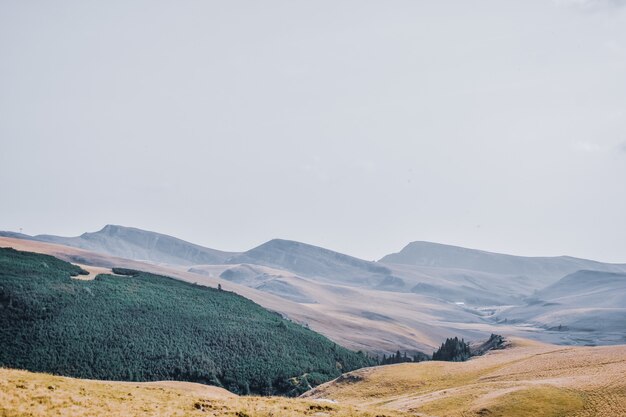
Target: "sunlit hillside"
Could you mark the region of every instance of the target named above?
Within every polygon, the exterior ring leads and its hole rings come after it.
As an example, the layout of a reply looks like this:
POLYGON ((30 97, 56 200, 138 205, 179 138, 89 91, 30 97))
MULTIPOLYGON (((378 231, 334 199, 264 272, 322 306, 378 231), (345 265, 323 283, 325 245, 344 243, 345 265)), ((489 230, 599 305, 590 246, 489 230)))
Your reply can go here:
POLYGON ((411 414, 395 411, 381 411, 370 407, 366 408, 307 399, 290 399, 283 397, 239 397, 223 389, 194 383, 168 382, 139 383, 84 380, 16 370, 0 369, 0 417, 43 416, 85 417, 90 416, 166 416, 170 417, 179 416, 287 417, 294 416, 371 417, 381 416, 394 417, 403 417, 411 414))
POLYGON ((352 372, 319 387, 299 398, 237 396, 220 388, 189 383, 171 382, 142 383, 83 380, 0 368, 0 415, 7 417, 26 416, 93 416, 97 415, 198 416, 276 417, 281 416, 363 416, 496 417, 618 417, 626 414, 626 347, 562 347, 515 339, 512 346, 463 363, 427 362, 368 368, 352 372))
POLYGON ((359 404, 409 412, 418 415, 456 417, 481 416, 523 417, 554 416, 603 416, 610 417, 626 415, 626 346, 598 347, 567 347, 543 344, 517 339, 508 349, 490 352, 485 356, 461 363, 439 362, 425 362, 417 364, 403 364, 372 368, 352 372, 303 395, 308 398, 335 400, 343 404, 359 404))

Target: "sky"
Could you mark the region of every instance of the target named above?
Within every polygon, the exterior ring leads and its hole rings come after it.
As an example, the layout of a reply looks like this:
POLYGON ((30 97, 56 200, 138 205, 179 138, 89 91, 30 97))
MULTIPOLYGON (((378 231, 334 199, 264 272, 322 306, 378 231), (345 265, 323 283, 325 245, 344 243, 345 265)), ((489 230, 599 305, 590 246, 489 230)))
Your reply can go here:
POLYGON ((0 230, 75 236, 113 223, 158 231, 221 250, 246 250, 273 238, 295 239, 371 260, 399 250, 411 241, 424 240, 521 255, 569 255, 613 262, 626 262, 626 0, 424 1, 317 0, 313 1, 158 1, 24 1, 0 0, 0 230))

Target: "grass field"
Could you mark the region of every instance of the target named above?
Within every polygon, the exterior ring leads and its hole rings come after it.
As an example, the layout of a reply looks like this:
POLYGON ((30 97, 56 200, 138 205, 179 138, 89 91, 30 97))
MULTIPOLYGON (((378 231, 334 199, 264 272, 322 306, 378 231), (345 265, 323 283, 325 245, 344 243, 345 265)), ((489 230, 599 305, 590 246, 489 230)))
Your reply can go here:
POLYGON ((365 409, 357 406, 337 404, 309 399, 290 399, 283 397, 240 397, 220 388, 191 383, 171 382, 167 381, 148 383, 96 381, 54 376, 46 374, 4 369, 0 369, 0 417, 43 416, 68 416, 75 417, 98 416, 173 416, 289 417, 293 416, 374 417, 378 416, 401 417, 411 414, 395 411, 382 411, 369 407, 365 409))
POLYGON ((462 363, 427 362, 416 364, 401 364, 354 371, 303 395, 308 398, 331 399, 344 404, 359 404, 409 412, 414 415, 462 417, 476 416, 533 417, 626 416, 626 346, 594 347, 568 347, 543 344, 515 339, 512 347, 501 351, 493 351, 484 356, 462 363))
POLYGON ((328 416, 398 417, 405 416, 474 417, 617 417, 626 416, 626 346, 598 347, 567 347, 542 344, 514 339, 512 347, 461 363, 428 362, 403 364, 363 369, 349 373, 296 399, 277 397, 240 397, 220 388, 191 383, 171 382, 138 383, 83 380, 0 368, 0 416, 219 416, 253 417, 328 416))

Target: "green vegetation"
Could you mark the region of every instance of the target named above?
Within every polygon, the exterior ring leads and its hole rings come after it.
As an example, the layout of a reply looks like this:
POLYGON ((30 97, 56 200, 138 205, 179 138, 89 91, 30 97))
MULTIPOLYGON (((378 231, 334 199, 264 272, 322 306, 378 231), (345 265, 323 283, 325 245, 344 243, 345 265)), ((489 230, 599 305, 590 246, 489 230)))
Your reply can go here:
POLYGON ((77 280, 70 277, 82 273, 80 268, 50 256, 6 249, 0 249, 0 366, 92 379, 145 381, 158 380, 182 380, 222 386, 236 393, 250 393, 296 395, 310 385, 324 382, 348 371, 373 364, 374 360, 340 347, 319 334, 282 318, 247 299, 232 293, 133 270, 115 269, 114 273, 125 276, 99 275, 92 281, 77 280))
POLYGON ((458 362, 467 360, 471 356, 469 344, 462 339, 458 339, 458 337, 448 338, 446 340, 437 351, 433 353, 432 359, 440 361, 449 361, 458 362))
POLYGON ((409 357, 405 351, 402 355, 398 349, 395 355, 391 355, 389 356, 383 355, 382 359, 377 358, 377 365, 384 365, 401 363, 414 362, 420 362, 431 359, 427 355, 421 352, 419 352, 409 357))
POLYGON ((113 268, 112 269, 112 273, 118 275, 122 275, 135 277, 140 276, 141 272, 136 270, 124 268, 119 268, 115 267, 113 268))

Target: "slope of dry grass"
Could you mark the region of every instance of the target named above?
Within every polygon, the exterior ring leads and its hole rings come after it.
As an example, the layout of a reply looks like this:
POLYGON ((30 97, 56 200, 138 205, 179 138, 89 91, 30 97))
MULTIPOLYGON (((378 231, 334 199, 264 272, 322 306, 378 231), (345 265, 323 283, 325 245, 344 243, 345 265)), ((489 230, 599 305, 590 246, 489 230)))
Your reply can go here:
POLYGON ((28 416, 232 416, 243 417, 298 416, 337 417, 360 416, 368 417, 385 416, 392 417, 411 416, 468 417, 492 416, 511 417, 615 417, 626 416, 626 346, 596 347, 563 347, 519 340, 515 340, 512 348, 493 352, 465 363, 426 362, 418 364, 403 364, 363 369, 347 374, 336 380, 321 386, 297 399, 273 397, 239 397, 219 388, 196 384, 175 382, 137 383, 82 380, 0 368, 0 417, 28 416))
POLYGON ((83 417, 90 416, 224 416, 247 417, 311 416, 346 417, 374 417, 378 416, 401 417, 409 414, 397 411, 387 411, 381 412, 371 408, 367 410, 356 406, 337 404, 322 401, 276 397, 239 397, 220 388, 191 383, 173 382, 138 383, 83 380, 15 370, 0 369, 0 417, 45 416, 83 417))
POLYGON ((509 417, 522 416, 626 416, 626 346, 596 347, 563 347, 519 340, 515 340, 512 348, 506 350, 491 352, 485 356, 462 363, 429 362, 417 364, 404 364, 373 368, 355 371, 305 394, 307 398, 322 398, 336 400, 342 403, 367 405, 431 416, 505 416, 509 417))

